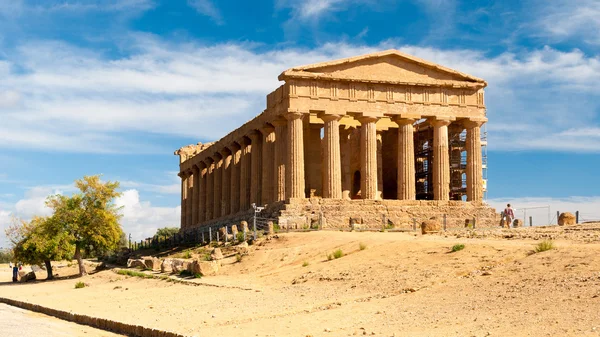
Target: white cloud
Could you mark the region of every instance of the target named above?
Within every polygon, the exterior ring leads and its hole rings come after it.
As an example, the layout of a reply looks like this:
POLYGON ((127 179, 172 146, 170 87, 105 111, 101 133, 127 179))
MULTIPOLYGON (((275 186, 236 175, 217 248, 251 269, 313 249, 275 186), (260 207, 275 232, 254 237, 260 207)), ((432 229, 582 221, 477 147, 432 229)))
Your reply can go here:
MULTIPOLYGON (((128 189, 123 192, 122 195, 115 200, 115 204, 122 207, 122 215, 121 224, 125 233, 132 235, 132 239, 139 240, 153 235, 157 228, 168 226, 169 227, 178 227, 180 220, 180 206, 174 207, 159 207, 151 205, 148 201, 141 200, 138 190, 134 189, 128 189)), ((63 186, 36 186, 26 191, 24 198, 13 204, 0 203, 0 228, 2 228, 2 232, 0 232, 0 246, 6 246, 7 244, 4 234, 4 229, 10 225, 13 217, 19 218, 28 221, 34 216, 48 216, 52 214, 51 209, 45 206, 45 202, 48 196, 74 190, 74 185, 67 185, 63 186)), ((165 193, 169 193, 170 186, 163 186, 155 185, 165 189, 165 193)))
POLYGON ((596 121, 600 113, 600 58, 587 56, 579 50, 559 51, 550 47, 517 53, 505 53, 492 57, 476 50, 447 50, 398 44, 394 41, 385 41, 377 45, 356 45, 344 43, 329 43, 313 49, 290 48, 265 50, 250 44, 225 44, 169 43, 148 35, 134 35, 128 47, 129 56, 112 59, 87 49, 77 48, 65 43, 43 41, 24 44, 11 52, 4 67, 6 74, 0 84, 0 147, 31 148, 58 151, 144 153, 172 151, 145 138, 145 133, 187 137, 201 141, 218 139, 264 110, 265 95, 278 86, 277 75, 289 67, 361 54, 389 48, 397 48, 414 55, 486 79, 489 83, 486 93, 490 132, 490 144, 490 148, 501 150, 532 149, 598 151, 600 139, 588 131, 598 127, 596 121), (562 142, 555 141, 557 135, 564 138, 562 142), (130 137, 132 131, 142 136, 130 137), (576 132, 586 127, 586 132, 576 132))
POLYGON ((181 184, 176 171, 172 175, 174 183, 165 185, 144 183, 133 181, 121 181, 120 183, 121 187, 128 188, 134 188, 138 190, 153 192, 160 194, 181 194, 181 184))
POLYGON ((199 13, 207 16, 213 19, 216 24, 220 25, 224 24, 222 16, 219 10, 215 7, 214 3, 210 0, 188 0, 187 2, 189 6, 195 9, 199 13))
POLYGON ((123 192, 122 196, 116 199, 116 205, 123 207, 122 212, 123 216, 121 223, 126 234, 132 234, 132 240, 140 240, 154 235, 157 229, 163 227, 178 227, 180 220, 180 206, 174 207, 158 207, 152 206, 150 202, 140 200, 139 192, 134 189, 130 189, 123 192))
POLYGON ((536 28, 542 31, 538 34, 553 38, 559 41, 565 40, 574 37, 578 37, 590 44, 600 44, 600 36, 597 34, 600 29, 600 2, 596 0, 557 0, 549 2, 542 0, 534 1, 538 9, 537 14, 536 28))
POLYGON ((513 208, 516 209, 515 216, 522 219, 526 213, 527 219, 531 216, 534 225, 545 225, 549 223, 556 224, 556 212, 569 212, 574 214, 579 210, 581 222, 586 221, 600 221, 600 196, 581 197, 581 195, 561 198, 537 198, 531 197, 491 199, 487 202, 499 212, 505 208, 509 202, 513 208), (550 208, 543 208, 548 205, 550 208))

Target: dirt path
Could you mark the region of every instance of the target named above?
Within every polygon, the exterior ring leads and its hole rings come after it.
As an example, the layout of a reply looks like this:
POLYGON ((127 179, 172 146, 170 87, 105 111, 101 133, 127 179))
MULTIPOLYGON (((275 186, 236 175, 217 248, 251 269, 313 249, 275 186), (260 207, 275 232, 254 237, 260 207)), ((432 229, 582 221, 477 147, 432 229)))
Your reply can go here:
MULTIPOLYGON (((225 267, 221 276, 203 278, 199 281, 228 287, 182 285, 162 280, 151 280, 121 276, 109 270, 83 278, 89 287, 74 290, 74 280, 0 286, 0 295, 34 303, 144 326, 172 330, 189 335, 236 336, 350 336, 358 335, 397 336, 600 336, 600 244, 557 240, 555 249, 541 253, 530 254, 538 241, 529 239, 467 238, 390 233, 313 232, 284 234, 255 248, 242 262, 225 267), (326 255, 339 248, 346 256, 328 262, 326 255), (466 249, 453 253, 449 250, 455 243, 463 243, 466 249)), ((59 270, 63 276, 69 272, 66 267, 59 270)))

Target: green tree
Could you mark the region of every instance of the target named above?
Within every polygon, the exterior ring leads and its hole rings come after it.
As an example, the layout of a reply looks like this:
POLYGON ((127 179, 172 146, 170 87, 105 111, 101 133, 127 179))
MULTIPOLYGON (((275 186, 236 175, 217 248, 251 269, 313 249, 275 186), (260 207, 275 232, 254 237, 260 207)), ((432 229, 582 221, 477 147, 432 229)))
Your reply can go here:
POLYGON ((73 249, 68 233, 58 230, 52 223, 52 218, 40 217, 34 217, 30 222, 20 221, 14 221, 13 225, 7 229, 6 233, 13 246, 13 260, 32 265, 38 265, 45 264, 47 273, 47 279, 53 279, 53 275, 51 261, 57 261, 71 258, 73 249))
POLYGON ((123 233, 119 220, 121 216, 119 212, 120 208, 115 205, 114 201, 120 194, 117 190, 119 182, 102 182, 99 175, 94 176, 86 176, 82 179, 75 182, 76 187, 81 191, 71 196, 56 195, 48 198, 47 205, 54 210, 51 223, 56 227, 57 231, 67 233, 71 243, 74 247, 74 257, 78 262, 80 277, 86 274, 82 256, 82 249, 89 253, 103 254, 118 247, 120 239, 123 233))
POLYGON ((177 227, 165 227, 163 228, 159 228, 156 233, 155 236, 162 237, 170 237, 179 232, 179 228, 177 227))

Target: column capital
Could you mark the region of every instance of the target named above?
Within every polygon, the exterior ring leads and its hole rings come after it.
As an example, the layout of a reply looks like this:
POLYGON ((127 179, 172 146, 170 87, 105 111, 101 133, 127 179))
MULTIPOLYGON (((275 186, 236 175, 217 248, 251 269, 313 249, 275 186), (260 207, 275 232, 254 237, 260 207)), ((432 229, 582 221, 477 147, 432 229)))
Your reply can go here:
POLYGON ((219 151, 222 157, 224 158, 230 155, 232 152, 228 147, 224 147, 219 151))
POLYGON ((396 115, 390 118, 400 126, 406 125, 409 124, 413 124, 420 118, 412 117, 405 117, 401 115, 396 115))
POLYGON ((275 129, 273 125, 265 123, 261 128, 261 131, 265 136, 275 131, 275 129))
POLYGON ((211 164, 215 162, 215 160, 213 158, 209 156, 210 157, 206 157, 203 161, 207 167, 211 165, 211 164))
POLYGON ((329 121, 339 121, 343 116, 342 114, 330 113, 325 112, 322 112, 317 114, 317 116, 321 119, 326 122, 329 121))
POLYGON ((373 122, 375 123, 380 119, 378 118, 380 117, 360 115, 362 116, 358 116, 355 118, 359 123, 364 124, 373 122))
POLYGON ((251 140, 251 141, 256 139, 256 140, 262 137, 262 133, 259 131, 255 129, 250 131, 249 131, 247 135, 251 140))
POLYGON ((177 174, 180 178, 184 179, 187 178, 187 171, 182 171, 177 174))
POLYGON ((463 125, 467 128, 481 127, 486 121, 487 123, 487 118, 486 120, 478 119, 466 119, 462 121, 463 125))
POLYGON ((276 127, 279 126, 287 126, 287 120, 280 115, 281 116, 279 116, 271 122, 272 125, 276 127))
POLYGON ((241 148, 245 147, 246 146, 251 144, 251 142, 249 138, 247 137, 243 137, 238 140, 237 143, 239 143, 241 148))
POLYGON ((229 146, 228 144, 228 147, 232 153, 238 151, 241 147, 239 143, 234 141, 235 142, 231 142, 229 146))
POLYGON ((449 118, 429 117, 431 118, 427 118, 427 121, 430 125, 438 127, 450 125, 454 119, 455 118, 447 117, 449 118))
POLYGON ((301 119, 308 114, 304 112, 294 111, 290 111, 283 115, 284 119, 291 120, 301 119))
POLYGON ((196 172, 199 172, 200 168, 196 165, 193 165, 191 169, 194 175, 198 173, 196 172))
POLYGON ((214 153, 212 157, 215 162, 216 162, 220 161, 223 157, 219 150, 216 150, 218 151, 214 153))

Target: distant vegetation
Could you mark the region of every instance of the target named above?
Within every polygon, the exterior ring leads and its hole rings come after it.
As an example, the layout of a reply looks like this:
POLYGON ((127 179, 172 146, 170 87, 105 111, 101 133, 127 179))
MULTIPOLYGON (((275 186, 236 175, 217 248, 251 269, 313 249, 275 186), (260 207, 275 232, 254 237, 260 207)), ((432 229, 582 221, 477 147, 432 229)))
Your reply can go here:
POLYGON ((159 228, 156 233, 155 236, 162 237, 170 237, 179 232, 179 228, 177 227, 165 227, 163 228, 159 228))
POLYGON ((9 249, 0 249, 0 263, 8 263, 12 261, 13 259, 13 255, 11 250, 9 249))

